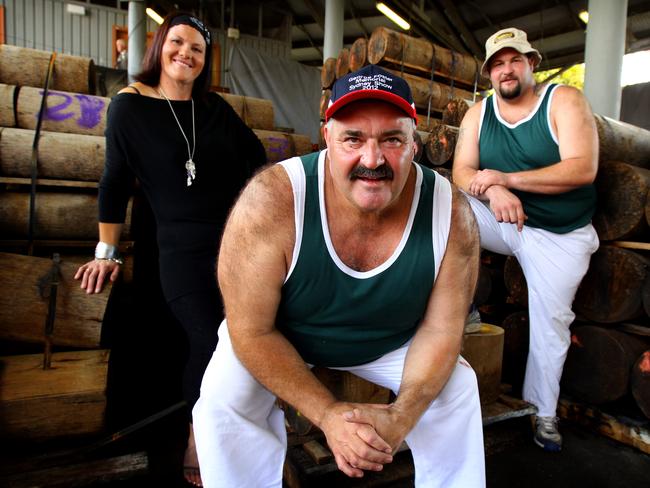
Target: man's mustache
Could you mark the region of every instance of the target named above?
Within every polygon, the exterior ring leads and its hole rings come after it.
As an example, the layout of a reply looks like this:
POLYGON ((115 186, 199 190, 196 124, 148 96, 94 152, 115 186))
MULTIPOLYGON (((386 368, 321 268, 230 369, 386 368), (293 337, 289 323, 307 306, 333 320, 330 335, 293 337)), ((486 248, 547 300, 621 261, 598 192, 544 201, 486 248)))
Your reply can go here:
POLYGON ((393 179, 393 172, 391 168, 387 164, 383 164, 375 169, 371 169, 361 165, 358 165, 351 171, 350 176, 351 179, 356 179, 360 178, 369 179, 393 179))

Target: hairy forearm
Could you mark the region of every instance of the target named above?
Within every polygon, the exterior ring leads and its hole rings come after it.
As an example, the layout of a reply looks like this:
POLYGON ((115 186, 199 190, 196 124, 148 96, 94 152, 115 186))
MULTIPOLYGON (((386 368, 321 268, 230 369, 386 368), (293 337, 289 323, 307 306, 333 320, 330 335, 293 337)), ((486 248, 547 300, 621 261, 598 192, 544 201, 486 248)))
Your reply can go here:
POLYGON ((460 168, 456 163, 452 170, 452 179, 454 184, 465 191, 465 192, 469 192, 469 188, 471 181, 478 171, 477 169, 465 166, 460 168))
POLYGON ((232 334, 234 350, 241 362, 258 381, 277 396, 294 407, 304 416, 317 426, 321 424, 324 412, 327 407, 336 401, 335 397, 313 374, 290 342, 277 329, 267 333, 249 337, 239 336, 232 334))
POLYGON ((448 332, 437 332, 425 330, 419 330, 411 343, 406 357, 401 386, 399 393, 394 403, 394 407, 411 423, 408 427, 409 432, 430 404, 439 394, 447 382, 456 364, 460 350, 462 339, 462 333, 455 334, 448 332))
POLYGON ((527 171, 506 174, 506 188, 535 193, 550 194, 557 194, 564 193, 589 184, 594 181, 596 174, 596 168, 587 159, 577 158, 575 159, 567 159, 546 167, 527 171))

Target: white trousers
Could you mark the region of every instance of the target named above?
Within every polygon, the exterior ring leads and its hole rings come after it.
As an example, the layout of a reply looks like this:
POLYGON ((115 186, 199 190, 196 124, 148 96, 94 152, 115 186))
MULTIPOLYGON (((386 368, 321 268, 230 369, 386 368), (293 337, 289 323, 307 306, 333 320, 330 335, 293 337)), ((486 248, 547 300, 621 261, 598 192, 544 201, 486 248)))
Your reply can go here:
POLYGON ((596 232, 591 224, 565 234, 558 234, 541 229, 525 226, 520 233, 515 224, 498 222, 487 204, 468 195, 480 232, 481 247, 496 253, 516 256, 526 278, 528 293, 530 333, 529 342, 529 351, 523 388, 523 399, 538 407, 538 416, 555 416, 559 394, 559 384, 570 341, 569 327, 575 317, 571 307, 576 291, 589 266, 591 254, 597 250, 599 242, 596 232))
MULTIPOLYGON (((193 410, 193 422, 202 480, 206 488, 234 488, 281 487, 283 466, 286 450, 286 431, 283 412, 275 404, 276 397, 255 380, 234 354, 225 322, 220 327, 218 345, 203 378, 200 397, 193 410)), ((468 488, 485 486, 485 471, 481 413, 475 372, 460 358, 447 384, 425 413, 406 439, 414 458, 416 487, 468 488)), ((395 392, 399 389, 407 345, 377 360, 360 366, 335 368, 348 371, 395 392)))

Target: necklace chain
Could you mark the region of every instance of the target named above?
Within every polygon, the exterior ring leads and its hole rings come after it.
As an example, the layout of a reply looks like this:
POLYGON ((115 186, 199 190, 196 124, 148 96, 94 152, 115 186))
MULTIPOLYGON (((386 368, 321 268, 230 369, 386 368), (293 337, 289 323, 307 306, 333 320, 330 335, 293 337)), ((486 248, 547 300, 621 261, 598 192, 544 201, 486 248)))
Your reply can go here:
POLYGON ((187 176, 187 186, 191 186, 196 176, 196 172, 195 163, 193 162, 193 158, 196 147, 194 103, 193 98, 191 98, 192 116, 192 133, 193 143, 191 148, 187 137, 174 110, 170 100, 163 91, 162 87, 158 87, 158 92, 167 102, 187 145, 188 155, 189 158, 185 165, 187 176))

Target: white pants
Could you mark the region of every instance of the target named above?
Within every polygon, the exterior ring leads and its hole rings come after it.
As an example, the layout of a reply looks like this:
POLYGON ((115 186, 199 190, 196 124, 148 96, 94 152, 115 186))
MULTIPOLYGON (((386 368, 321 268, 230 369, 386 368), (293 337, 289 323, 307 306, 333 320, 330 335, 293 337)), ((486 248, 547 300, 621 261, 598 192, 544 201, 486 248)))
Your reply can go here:
POLYGON ((569 326, 576 317, 571 308, 576 291, 589 266, 591 254, 597 250, 599 243, 597 235, 591 224, 565 234, 557 234, 542 229, 525 226, 519 233, 515 224, 498 222, 488 205, 468 195, 473 210, 479 227, 482 248, 504 255, 515 255, 522 269, 528 286, 529 318, 530 327, 529 350, 523 389, 523 399, 538 407, 538 416, 555 416, 559 394, 559 383, 570 342, 569 326))
MULTIPOLYGON (((200 397, 193 410, 193 422, 202 480, 206 488, 224 487, 234 488, 282 487, 282 471, 286 450, 286 432, 283 413, 275 404, 276 397, 256 381, 239 361, 233 352, 225 320, 220 327, 218 345, 203 378, 200 397)), ((482 423, 476 377, 471 367, 461 357, 445 387, 424 414, 406 439, 414 458, 416 487, 451 487, 468 488, 485 486, 485 477, 482 423)), ((349 371, 376 384, 398 392, 407 345, 365 365, 337 369, 349 371)))

